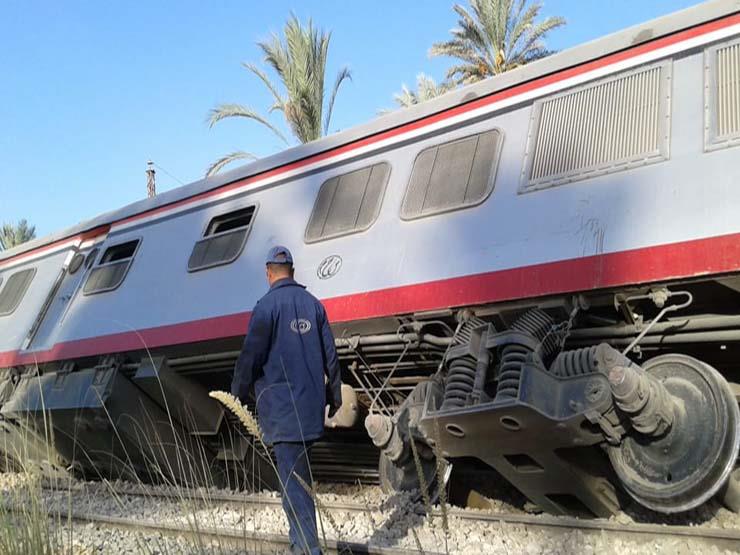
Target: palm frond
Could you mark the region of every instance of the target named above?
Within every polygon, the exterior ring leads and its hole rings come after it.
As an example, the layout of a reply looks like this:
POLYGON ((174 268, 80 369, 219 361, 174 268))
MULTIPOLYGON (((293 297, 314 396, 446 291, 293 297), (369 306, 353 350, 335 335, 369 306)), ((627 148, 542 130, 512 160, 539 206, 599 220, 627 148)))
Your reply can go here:
MULTIPOLYGON (((510 52, 515 50, 517 44, 528 36, 530 36, 534 21, 539 14, 542 5, 538 3, 529 6, 523 14, 519 13, 516 21, 515 21, 509 34, 509 41, 507 46, 510 52)), ((521 1, 521 9, 524 5, 521 1)))
MULTIPOLYGON (((404 108, 412 106, 435 98, 455 88, 455 83, 450 81, 444 81, 438 85, 433 78, 423 73, 419 73, 416 78, 416 90, 412 90, 404 83, 400 92, 394 95, 394 100, 399 107, 404 108)), ((390 112, 392 110, 386 109, 380 109, 377 114, 382 115, 390 112)))
POLYGON ((529 27, 520 39, 521 45, 515 45, 516 50, 512 51, 510 59, 520 61, 531 61, 542 58, 553 52, 545 47, 544 36, 550 31, 561 26, 565 25, 565 19, 558 17, 550 17, 538 25, 529 27))
MULTIPOLYGON (((291 13, 284 26, 281 34, 274 34, 268 39, 257 44, 262 53, 267 71, 252 63, 243 63, 243 67, 255 75, 271 93, 272 101, 267 113, 280 112, 292 135, 303 144, 317 139, 327 133, 338 91, 342 83, 352 77, 348 68, 341 69, 327 98, 325 86, 326 68, 331 34, 319 28, 309 19, 304 26, 295 14, 291 13), (277 78, 273 80, 267 73, 273 71, 277 78)), ((221 120, 232 117, 241 117, 254 120, 269 128, 285 141, 284 135, 268 119, 242 104, 223 104, 211 110, 208 120, 211 127, 221 120)))
POLYGON ((545 47, 544 38, 550 31, 565 24, 563 17, 549 17, 542 21, 538 21, 542 5, 540 1, 520 0, 471 0, 469 9, 457 3, 452 8, 458 18, 457 26, 450 31, 451 39, 433 44, 429 52, 431 57, 442 56, 455 58, 461 62, 448 69, 447 78, 459 84, 468 84, 514 68, 549 55, 550 51, 545 47))
POLYGON ((343 81, 348 80, 352 81, 352 75, 350 69, 344 66, 338 73, 333 86, 332 89, 327 106, 323 130, 326 135, 328 132, 329 126, 333 111, 335 100, 340 87, 343 81))
POLYGON ((252 63, 248 63, 244 62, 241 67, 243 67, 257 76, 263 83, 268 89, 275 99, 275 103, 281 103, 286 102, 282 96, 275 85, 271 82, 268 76, 262 70, 252 63))
POLYGON ((237 117, 251 119, 260 123, 271 130, 282 140, 287 143, 287 140, 281 131, 259 114, 250 108, 239 104, 230 103, 219 105, 211 110, 209 114, 208 123, 211 128, 217 123, 225 119, 237 117))
POLYGON ((7 250, 26 242, 30 241, 36 237, 35 226, 29 226, 27 220, 21 219, 16 225, 4 223, 0 229, 0 251, 7 250))
POLYGON ((258 159, 257 156, 247 152, 241 151, 236 151, 222 157, 210 165, 206 172, 206 177, 210 177, 218 173, 227 165, 239 160, 254 160, 258 159))

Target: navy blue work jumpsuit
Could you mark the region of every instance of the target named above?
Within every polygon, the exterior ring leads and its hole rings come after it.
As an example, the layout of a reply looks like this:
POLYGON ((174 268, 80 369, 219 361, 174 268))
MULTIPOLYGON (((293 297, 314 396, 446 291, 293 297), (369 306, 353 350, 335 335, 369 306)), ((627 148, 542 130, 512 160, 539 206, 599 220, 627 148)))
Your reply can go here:
POLYGON ((267 293, 254 308, 242 350, 236 365, 232 385, 232 393, 244 402, 251 386, 255 387, 256 404, 261 429, 266 443, 272 444, 283 489, 283 506, 290 524, 291 549, 296 553, 320 554, 314 500, 294 476, 298 475, 307 485, 312 485, 308 457, 308 447, 324 432, 324 411, 327 404, 336 409, 341 405, 341 378, 333 337, 323 305, 301 285, 288 277, 275 282, 267 293))

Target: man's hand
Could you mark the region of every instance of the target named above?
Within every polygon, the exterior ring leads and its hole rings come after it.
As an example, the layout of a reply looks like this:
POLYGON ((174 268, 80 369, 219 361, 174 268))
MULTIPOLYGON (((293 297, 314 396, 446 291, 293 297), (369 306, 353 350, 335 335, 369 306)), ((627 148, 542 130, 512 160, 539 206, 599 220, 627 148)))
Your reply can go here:
POLYGON ((341 385, 341 381, 340 383, 339 394, 338 398, 331 386, 326 376, 325 377, 325 388, 326 402, 328 406, 327 418, 332 418, 342 406, 341 385))

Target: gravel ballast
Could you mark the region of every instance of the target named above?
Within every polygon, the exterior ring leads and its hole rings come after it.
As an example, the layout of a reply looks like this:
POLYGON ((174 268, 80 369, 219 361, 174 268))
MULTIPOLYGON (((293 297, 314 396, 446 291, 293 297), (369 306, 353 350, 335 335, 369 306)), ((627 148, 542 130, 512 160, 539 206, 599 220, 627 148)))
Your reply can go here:
MULTIPOLYGON (((421 513, 423 509, 404 495, 387 496, 375 486, 320 485, 317 496, 320 508, 330 503, 360 504, 374 508, 369 512, 319 509, 326 538, 382 546, 455 554, 540 554, 592 553, 607 554, 656 553, 674 554, 715 553, 740 553, 740 549, 721 549, 700 540, 662 536, 643 539, 611 533, 587 532, 564 528, 542 528, 518 524, 476 521, 450 514, 446 533, 441 516, 435 516, 431 521, 421 513)), ((272 503, 252 505, 212 500, 209 496, 215 493, 224 494, 223 490, 200 490, 199 500, 177 499, 177 489, 158 486, 149 490, 172 494, 176 498, 132 495, 121 491, 144 491, 145 486, 120 483, 64 481, 49 489, 30 488, 32 495, 41 495, 46 510, 68 516, 70 511, 98 516, 136 519, 164 524, 205 528, 226 528, 243 532, 247 536, 254 534, 288 534, 287 522, 279 505, 272 503)), ((62 517, 54 521, 69 553, 183 553, 246 553, 227 545, 199 545, 191 538, 121 530, 102 525, 71 522, 62 517)), ((619 514, 611 519, 617 523, 648 522, 698 525, 705 528, 740 529, 740 517, 711 502, 691 514, 667 518, 636 510, 619 514)), ((0 488, 5 503, 19 503, 28 492, 25 475, 0 473, 0 488)), ((512 513, 511 505, 494 505, 492 509, 485 511, 466 509, 466 514, 512 513)), ((256 552, 271 553, 275 551, 265 548, 256 552)), ((273 491, 264 495, 278 497, 273 491)))

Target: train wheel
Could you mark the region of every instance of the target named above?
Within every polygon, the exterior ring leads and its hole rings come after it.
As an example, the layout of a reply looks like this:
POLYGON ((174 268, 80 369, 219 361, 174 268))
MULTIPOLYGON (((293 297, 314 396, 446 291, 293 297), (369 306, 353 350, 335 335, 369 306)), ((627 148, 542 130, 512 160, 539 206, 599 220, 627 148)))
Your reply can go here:
POLYGON ((660 382, 675 401, 675 418, 670 430, 658 438, 648 438, 637 433, 627 436, 620 445, 609 449, 610 460, 625 489, 639 503, 651 509, 665 513, 674 513, 689 510, 702 504, 717 492, 727 480, 734 467, 740 442, 740 411, 728 384, 719 372, 707 364, 686 355, 670 354, 651 359, 643 367, 646 373, 660 382))

